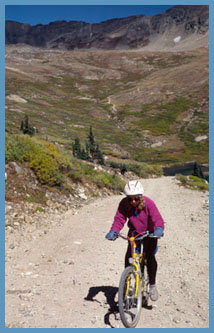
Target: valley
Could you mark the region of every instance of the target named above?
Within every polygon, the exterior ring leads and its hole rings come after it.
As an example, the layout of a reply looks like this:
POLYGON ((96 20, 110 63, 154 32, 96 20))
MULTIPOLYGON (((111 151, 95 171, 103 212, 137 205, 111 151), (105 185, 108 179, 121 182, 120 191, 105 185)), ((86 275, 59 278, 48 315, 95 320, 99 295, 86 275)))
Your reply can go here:
POLYGON ((125 155, 134 160, 162 165, 193 161, 208 163, 209 117, 209 66, 208 49, 204 47, 196 50, 181 52, 120 51, 116 50, 108 51, 69 51, 42 49, 24 45, 7 45, 6 50, 6 129, 7 133, 19 133, 20 124, 25 115, 29 115, 31 124, 37 128, 39 138, 47 138, 63 146, 68 149, 77 135, 84 141, 90 126, 93 126, 94 132, 104 154, 120 159, 125 155))

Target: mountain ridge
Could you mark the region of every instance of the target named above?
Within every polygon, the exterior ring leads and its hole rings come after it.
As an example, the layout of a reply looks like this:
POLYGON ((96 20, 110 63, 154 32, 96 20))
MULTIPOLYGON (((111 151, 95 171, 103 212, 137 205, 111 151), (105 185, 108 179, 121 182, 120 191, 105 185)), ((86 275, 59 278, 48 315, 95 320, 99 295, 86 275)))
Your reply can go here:
MULTIPOLYGON (((59 21, 51 22, 46 25, 39 24, 34 26, 28 24, 12 21, 6 21, 5 30, 5 40, 6 44, 17 44, 21 43, 39 47, 69 50, 80 49, 94 50, 99 49, 109 50, 116 49, 139 49, 151 46, 154 40, 156 41, 167 35, 170 40, 172 49, 177 47, 180 41, 184 42, 193 37, 200 38, 205 36, 209 30, 209 6, 205 5, 199 5, 187 6, 179 5, 167 10, 166 12, 153 16, 139 15, 112 19, 93 24, 82 21, 59 21)), ((203 43, 207 44, 207 40, 203 43)))

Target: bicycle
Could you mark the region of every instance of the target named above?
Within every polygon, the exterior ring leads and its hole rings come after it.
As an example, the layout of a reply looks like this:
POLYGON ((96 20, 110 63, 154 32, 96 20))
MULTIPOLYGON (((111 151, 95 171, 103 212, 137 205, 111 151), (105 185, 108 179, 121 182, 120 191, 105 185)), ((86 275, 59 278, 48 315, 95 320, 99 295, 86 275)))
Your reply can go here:
POLYGON ((147 265, 146 260, 143 255, 143 244, 142 240, 147 237, 159 238, 154 236, 147 231, 143 235, 139 234, 134 237, 123 236, 120 232, 118 236, 126 240, 130 241, 132 257, 129 260, 130 266, 126 267, 121 276, 119 284, 118 298, 118 302, 120 315, 123 325, 127 328, 133 328, 137 325, 140 318, 141 311, 143 306, 147 306, 149 298, 149 282, 147 270, 145 267, 147 265), (136 241, 140 241, 140 250, 137 246, 136 241), (141 269, 142 266, 143 272, 141 269))

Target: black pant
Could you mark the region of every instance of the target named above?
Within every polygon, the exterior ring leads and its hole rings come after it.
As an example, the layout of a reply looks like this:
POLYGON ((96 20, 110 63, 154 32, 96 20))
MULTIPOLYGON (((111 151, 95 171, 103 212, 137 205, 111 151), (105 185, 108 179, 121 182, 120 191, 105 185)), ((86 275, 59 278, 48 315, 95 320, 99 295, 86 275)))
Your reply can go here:
MULTIPOLYGON (((145 238, 143 241, 143 245, 144 245, 143 249, 144 257, 147 261, 147 267, 149 279, 149 283, 151 284, 155 284, 156 278, 157 267, 157 263, 154 252, 157 246, 157 239, 153 238, 145 238)), ((131 247, 130 242, 129 242, 127 250, 125 257, 125 267, 129 266, 129 259, 131 256, 131 247)), ((137 247, 140 246, 140 241, 135 243, 137 244, 137 247)))

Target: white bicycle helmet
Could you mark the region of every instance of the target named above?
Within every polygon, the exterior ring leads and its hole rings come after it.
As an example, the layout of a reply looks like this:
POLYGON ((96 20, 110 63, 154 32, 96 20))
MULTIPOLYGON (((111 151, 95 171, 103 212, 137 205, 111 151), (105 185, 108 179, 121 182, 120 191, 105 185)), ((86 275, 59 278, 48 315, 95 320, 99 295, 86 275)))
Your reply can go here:
POLYGON ((139 181, 135 180, 131 180, 133 181, 130 181, 125 185, 124 192, 127 196, 130 195, 143 195, 144 191, 144 189, 142 185, 139 181))

